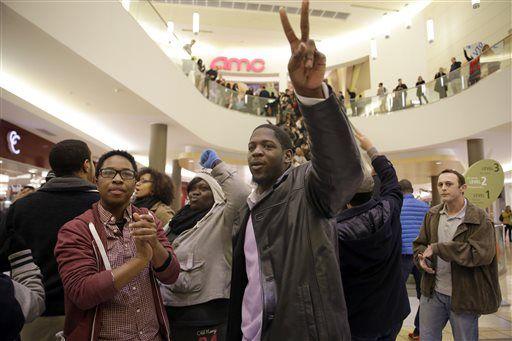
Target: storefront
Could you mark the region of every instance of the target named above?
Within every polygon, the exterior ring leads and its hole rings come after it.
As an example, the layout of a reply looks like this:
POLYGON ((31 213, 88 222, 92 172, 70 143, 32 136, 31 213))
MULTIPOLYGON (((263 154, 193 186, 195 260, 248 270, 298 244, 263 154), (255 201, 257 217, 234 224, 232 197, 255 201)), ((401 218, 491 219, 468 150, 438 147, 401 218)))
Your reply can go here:
POLYGON ((31 186, 37 189, 43 183, 50 168, 49 161, 49 153, 54 143, 40 137, 18 126, 4 120, 0 120, 0 135, 2 142, 0 145, 0 210, 6 209, 15 198, 17 193, 25 186, 31 186))

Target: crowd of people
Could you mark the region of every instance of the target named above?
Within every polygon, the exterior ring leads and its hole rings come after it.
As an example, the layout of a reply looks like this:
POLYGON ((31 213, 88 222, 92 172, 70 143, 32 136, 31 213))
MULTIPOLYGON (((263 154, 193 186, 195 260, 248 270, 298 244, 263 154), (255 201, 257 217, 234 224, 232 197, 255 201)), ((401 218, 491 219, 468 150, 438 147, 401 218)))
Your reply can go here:
MULTIPOLYGON (((431 90, 436 93, 437 98, 442 99, 447 97, 450 90, 452 94, 457 94, 463 89, 471 86, 478 82, 483 74, 488 75, 500 69, 500 63, 496 61, 485 62, 483 66, 480 60, 482 56, 489 57, 494 54, 489 45, 485 44, 482 48, 481 54, 475 57, 469 56, 465 48, 463 49, 464 55, 468 63, 468 70, 463 69, 463 64, 452 56, 448 75, 444 67, 440 67, 435 75, 432 89, 427 89, 427 85, 422 76, 418 76, 415 86, 415 98, 408 98, 408 86, 399 78, 396 85, 390 93, 382 83, 378 83, 377 97, 380 104, 371 112, 387 112, 400 110, 411 106, 429 104, 429 98, 434 99, 430 93, 431 90)), ((201 59, 199 59, 196 66, 195 83, 199 90, 206 96, 218 104, 228 108, 259 115, 273 117, 280 115, 286 115, 290 109, 281 105, 281 100, 291 89, 276 94, 272 91, 268 91, 265 86, 260 86, 255 90, 244 83, 227 81, 223 79, 218 68, 206 70, 201 59)), ((358 116, 369 113, 368 107, 373 101, 371 97, 365 97, 362 92, 358 95, 353 89, 347 88, 345 94, 342 90, 338 92, 338 97, 341 103, 351 110, 347 113, 351 116, 358 116)))
MULTIPOLYGON (((81 140, 63 140, 51 149, 48 159, 55 176, 37 190, 14 202, 0 226, 0 268, 11 275, 0 275, 0 328, 4 340, 31 340, 91 340, 257 341, 262 340, 395 340, 410 309, 405 282, 411 272, 420 283, 418 293, 417 332, 411 332, 410 339, 439 340, 448 320, 455 340, 477 340, 479 316, 497 311, 501 300, 497 269, 494 226, 484 211, 465 199, 465 178, 455 170, 442 170, 437 185, 443 203, 430 208, 413 197, 412 183, 398 180, 393 164, 376 148, 370 138, 352 128, 343 105, 323 80, 326 59, 309 37, 309 2, 303 1, 301 39, 296 36, 283 9, 279 14, 292 51, 290 73, 294 91, 288 91, 278 103, 294 113, 280 118, 279 123, 256 126, 248 140, 247 161, 252 177, 253 189, 210 148, 200 155, 202 170, 187 184, 187 204, 175 213, 171 208, 173 185, 168 176, 151 168, 139 169, 134 157, 126 151, 110 150, 93 163, 89 147, 81 140), (363 156, 371 160, 374 176, 363 167, 363 156), (299 149, 310 161, 296 161, 299 149), (292 131, 299 125, 305 134, 292 131)), ((502 218, 510 221, 510 209, 502 218)))
MULTIPOLYGON (((447 75, 445 67, 440 67, 438 71, 434 76, 433 90, 439 99, 447 98, 450 88, 452 95, 458 93, 463 89, 473 85, 479 81, 482 75, 482 69, 485 68, 485 75, 491 74, 500 68, 500 63, 496 61, 485 62, 485 66, 481 64, 480 60, 481 56, 485 57, 489 57, 494 54, 489 44, 483 45, 481 54, 476 57, 470 57, 464 48, 463 53, 469 65, 466 78, 464 78, 466 71, 462 69, 463 64, 454 57, 451 58, 450 68, 447 75)), ((408 87, 399 77, 397 85, 393 89, 391 94, 383 84, 379 83, 376 95, 378 96, 380 103, 378 108, 378 112, 384 112, 400 110, 410 106, 428 104, 427 89, 426 83, 422 76, 418 76, 415 86, 415 92, 416 98, 413 103, 412 99, 407 100, 408 94, 408 87), (390 104, 387 103, 390 98, 390 104)), ((353 116, 357 116, 367 113, 366 106, 371 102, 371 98, 364 98, 361 93, 356 100, 356 93, 347 88, 347 93, 349 97, 348 103, 351 109, 353 116)), ((340 99, 344 102, 345 96, 340 92, 340 99)))

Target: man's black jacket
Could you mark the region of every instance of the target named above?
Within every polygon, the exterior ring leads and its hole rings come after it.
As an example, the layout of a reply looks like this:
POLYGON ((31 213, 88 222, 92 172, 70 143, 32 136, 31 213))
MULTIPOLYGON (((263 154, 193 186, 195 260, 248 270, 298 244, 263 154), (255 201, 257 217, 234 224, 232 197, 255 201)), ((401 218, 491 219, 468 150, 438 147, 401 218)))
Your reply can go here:
POLYGON ((344 211, 338 216, 336 228, 338 236, 342 280, 347 305, 349 322, 352 335, 363 337, 375 337, 386 333, 396 324, 403 321, 410 312, 410 308, 406 288, 401 276, 401 229, 400 214, 403 198, 393 166, 385 156, 378 156, 373 159, 372 164, 381 182, 379 199, 372 199, 364 204, 344 211))

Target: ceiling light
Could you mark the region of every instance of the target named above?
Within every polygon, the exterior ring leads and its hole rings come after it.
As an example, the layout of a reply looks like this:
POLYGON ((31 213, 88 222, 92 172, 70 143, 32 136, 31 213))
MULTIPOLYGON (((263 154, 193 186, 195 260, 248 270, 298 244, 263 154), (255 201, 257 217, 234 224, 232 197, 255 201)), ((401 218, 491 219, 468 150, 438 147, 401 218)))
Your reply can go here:
POLYGON ((4 174, 0 174, 0 183, 8 183, 10 178, 9 177, 8 175, 4 174))
POLYGON ((174 32, 174 22, 170 21, 168 21, 167 24, 167 32, 169 40, 170 41, 172 40, 174 32))
POLYGON ((390 38, 391 31, 391 27, 390 29, 391 24, 389 16, 388 16, 386 12, 384 15, 384 22, 383 31, 386 39, 390 38))
POLYGON ((200 30, 199 26, 200 24, 200 18, 199 13, 195 12, 193 14, 193 26, 192 30, 194 34, 198 34, 200 30))
POLYGON ((480 6, 480 0, 471 0, 471 2, 473 9, 478 9, 480 6))
POLYGON ((410 29, 412 26, 412 19, 410 17, 406 17, 404 21, 405 21, 405 25, 406 29, 410 29))
POLYGON ((440 165, 443 163, 440 161, 436 161, 435 163, 436 165, 440 165))
POLYGON ((31 169, 29 169, 28 172, 32 174, 33 174, 37 173, 37 169, 33 168, 31 169))
POLYGON ((427 39, 429 43, 431 43, 433 42, 435 37, 434 30, 434 23, 433 19, 429 19, 426 23, 427 27, 427 39))
POLYGON ((125 10, 128 11, 130 10, 130 2, 132 1, 128 0, 122 0, 122 5, 125 10))
POLYGON ((126 137, 119 134, 119 132, 109 128, 102 122, 93 118, 88 114, 84 112, 78 111, 74 108, 66 105, 61 100, 52 97, 40 89, 34 87, 22 79, 5 72, 5 70, 0 70, 0 87, 21 98, 67 124, 76 128, 112 149, 120 149, 129 150, 134 149, 133 145, 126 137))
POLYGON ((377 43, 375 38, 374 38, 372 39, 371 40, 370 53, 373 60, 377 59, 378 54, 377 49, 377 43))

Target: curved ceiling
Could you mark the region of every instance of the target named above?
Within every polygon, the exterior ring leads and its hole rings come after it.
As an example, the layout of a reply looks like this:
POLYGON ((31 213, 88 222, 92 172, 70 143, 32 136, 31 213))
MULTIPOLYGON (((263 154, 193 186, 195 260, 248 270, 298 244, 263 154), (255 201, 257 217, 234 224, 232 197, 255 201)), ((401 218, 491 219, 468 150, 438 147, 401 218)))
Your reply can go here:
MULTIPOLYGON (((116 133, 137 145, 135 149, 147 154, 149 139, 149 123, 167 121, 172 128, 168 141, 182 151, 192 145, 199 147, 214 145, 224 148, 224 152, 240 156, 244 153, 249 132, 264 119, 222 109, 206 101, 133 20, 118 4, 85 5, 77 1, 77 7, 68 7, 20 3, 9 5, 44 29, 46 33, 26 21, 8 32, 4 29, 2 41, 22 50, 11 53, 4 48, 3 52, 4 72, 12 72, 29 80, 40 89, 51 90, 59 100, 82 110, 96 121, 105 124, 109 131, 116 133), (40 37, 33 42, 30 37, 40 37)), ((431 150, 441 145, 458 141, 510 122, 510 68, 481 81, 475 86, 454 97, 427 106, 375 117, 353 119, 354 124, 365 131, 384 152, 402 152, 418 149, 431 150), (440 122, 447 125, 440 130, 440 122), (389 131, 398 131, 390 136, 389 131)), ((19 21, 25 20, 12 11, 2 7, 4 16, 6 12, 19 21)), ((100 145, 105 142, 101 135, 91 134, 92 138, 100 145)), ((80 130, 79 124, 73 128, 80 130)))

